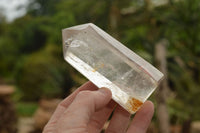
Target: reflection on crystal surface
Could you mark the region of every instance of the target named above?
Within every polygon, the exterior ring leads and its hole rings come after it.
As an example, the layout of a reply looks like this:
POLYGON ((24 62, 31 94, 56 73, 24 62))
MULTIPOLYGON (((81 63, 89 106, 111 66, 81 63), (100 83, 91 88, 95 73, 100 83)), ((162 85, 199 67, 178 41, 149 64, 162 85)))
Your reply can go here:
POLYGON ((64 57, 66 61, 67 61, 74 67, 91 81, 99 87, 105 87, 109 88, 112 92, 113 99, 126 109, 131 113, 133 113, 137 111, 144 101, 148 98, 158 85, 158 81, 152 78, 153 77, 140 66, 134 62, 128 57, 122 53, 120 48, 118 49, 114 47, 91 27, 87 26, 80 30, 76 30, 70 34, 73 29, 67 30, 67 29, 63 32, 64 46, 64 57), (68 33, 68 36, 64 35, 68 33))

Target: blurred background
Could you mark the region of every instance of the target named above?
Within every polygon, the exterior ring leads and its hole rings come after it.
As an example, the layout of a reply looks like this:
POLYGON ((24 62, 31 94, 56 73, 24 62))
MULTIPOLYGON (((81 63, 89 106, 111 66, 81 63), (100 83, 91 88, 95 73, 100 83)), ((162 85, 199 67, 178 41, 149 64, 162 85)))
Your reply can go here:
POLYGON ((91 22, 100 27, 124 44, 129 48, 161 70, 165 74, 165 78, 158 89, 150 98, 155 103, 155 114, 149 128, 148 133, 200 133, 200 67, 200 0, 99 0, 17 0, 0 0, 0 133, 40 133, 60 100, 67 96, 79 86, 87 81, 85 78, 64 61, 62 53, 62 42, 61 29, 80 24, 91 22))

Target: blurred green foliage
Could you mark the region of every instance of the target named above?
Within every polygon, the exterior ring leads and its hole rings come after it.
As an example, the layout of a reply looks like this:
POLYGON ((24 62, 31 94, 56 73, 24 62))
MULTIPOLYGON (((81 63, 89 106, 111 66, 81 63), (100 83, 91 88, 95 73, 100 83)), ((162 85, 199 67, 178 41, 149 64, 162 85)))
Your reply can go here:
POLYGON ((59 47, 55 45, 50 45, 50 44, 38 51, 31 54, 23 60, 23 66, 19 66, 17 71, 16 74, 16 82, 21 90, 26 94, 22 97, 25 99, 30 100, 36 100, 42 97, 50 98, 53 97, 58 96, 63 93, 62 89, 70 89, 68 88, 72 86, 72 80, 70 77, 69 71, 66 68, 67 66, 59 55, 61 52, 59 47))
POLYGON ((25 116, 25 117, 29 116, 33 116, 33 115, 38 107, 38 104, 37 103, 29 102, 19 102, 17 103, 16 104, 16 111, 19 116, 25 116))
POLYGON ((140 1, 128 0, 124 1, 116 0, 103 0, 99 1, 89 0, 58 0, 49 0, 48 2, 43 0, 35 0, 27 8, 27 14, 11 23, 6 23, 4 20, 0 21, 0 78, 9 83, 10 82, 16 84, 20 91, 20 99, 33 101, 42 98, 60 97, 69 93, 70 89, 74 86, 78 86, 86 80, 64 61, 62 54, 62 42, 61 29, 79 24, 91 22, 97 25, 111 34, 116 33, 119 40, 151 63, 154 63, 154 47, 157 42, 162 39, 167 39, 169 43, 167 47, 168 77, 170 92, 168 103, 171 121, 175 123, 182 122, 187 119, 199 120, 200 106, 199 108, 200 97, 198 96, 200 93, 200 7, 200 0, 182 0, 174 2, 173 0, 166 4, 154 7, 149 9, 144 1, 140 1), (113 31, 111 17, 116 16, 117 25, 113 31), (124 13, 123 10, 128 10, 129 12, 124 13))

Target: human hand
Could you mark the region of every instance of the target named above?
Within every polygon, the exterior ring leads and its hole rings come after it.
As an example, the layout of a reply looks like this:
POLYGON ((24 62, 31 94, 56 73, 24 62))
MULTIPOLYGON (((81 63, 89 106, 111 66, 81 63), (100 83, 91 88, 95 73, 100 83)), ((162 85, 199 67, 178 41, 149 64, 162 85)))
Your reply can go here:
POLYGON ((154 108, 153 103, 149 101, 145 102, 138 112, 136 114, 129 126, 130 114, 120 106, 115 103, 111 98, 111 93, 108 89, 104 88, 98 89, 95 85, 90 82, 87 82, 68 97, 61 102, 58 106, 51 118, 45 127, 42 133, 100 133, 105 123, 114 109, 114 112, 111 119, 108 127, 105 132, 106 133, 145 133, 151 121, 154 112, 154 108))

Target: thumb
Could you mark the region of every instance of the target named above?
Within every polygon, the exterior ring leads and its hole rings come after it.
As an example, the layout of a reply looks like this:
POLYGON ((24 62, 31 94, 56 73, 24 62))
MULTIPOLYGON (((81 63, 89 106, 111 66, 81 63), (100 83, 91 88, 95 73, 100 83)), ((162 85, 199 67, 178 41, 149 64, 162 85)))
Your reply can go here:
POLYGON ((109 89, 105 88, 100 88, 99 90, 95 91, 82 91, 78 93, 76 97, 67 110, 67 112, 71 114, 73 111, 74 116, 78 117, 80 123, 80 121, 85 122, 89 122, 90 118, 94 112, 95 112, 102 108, 108 104, 112 97, 111 91, 109 89))

